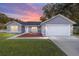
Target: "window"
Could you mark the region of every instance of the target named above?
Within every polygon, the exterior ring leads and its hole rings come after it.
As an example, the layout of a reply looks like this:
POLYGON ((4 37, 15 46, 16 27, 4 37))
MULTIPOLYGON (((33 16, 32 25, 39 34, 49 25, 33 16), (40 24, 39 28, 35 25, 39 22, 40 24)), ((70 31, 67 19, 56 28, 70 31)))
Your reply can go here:
POLYGON ((32 27, 31 30, 31 32, 37 32, 38 31, 37 27, 32 27))
POLYGON ((11 31, 13 32, 18 31, 18 26, 11 26, 11 31))

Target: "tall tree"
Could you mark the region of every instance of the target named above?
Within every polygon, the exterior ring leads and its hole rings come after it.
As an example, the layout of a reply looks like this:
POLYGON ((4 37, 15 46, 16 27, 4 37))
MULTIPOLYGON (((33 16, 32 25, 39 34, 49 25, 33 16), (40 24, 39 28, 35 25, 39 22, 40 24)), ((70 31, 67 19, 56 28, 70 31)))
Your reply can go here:
POLYGON ((46 17, 41 16, 40 19, 42 22, 48 19, 44 18, 46 17))
POLYGON ((4 23, 3 24, 9 21, 8 17, 4 14, 0 13, 0 23, 4 23))
POLYGON ((2 13, 0 13, 0 23, 5 24, 10 21, 14 21, 21 22, 21 20, 13 18, 11 18, 6 15, 2 13))
POLYGON ((42 15, 49 19, 50 18, 53 16, 58 15, 56 14, 61 14, 79 23, 79 4, 77 3, 52 3, 48 4, 43 7, 43 11, 44 15, 42 15))
POLYGON ((3 24, 5 24, 10 21, 14 21, 21 22, 20 20, 13 18, 11 18, 2 13, 0 13, 0 29, 5 29, 7 27, 3 24))

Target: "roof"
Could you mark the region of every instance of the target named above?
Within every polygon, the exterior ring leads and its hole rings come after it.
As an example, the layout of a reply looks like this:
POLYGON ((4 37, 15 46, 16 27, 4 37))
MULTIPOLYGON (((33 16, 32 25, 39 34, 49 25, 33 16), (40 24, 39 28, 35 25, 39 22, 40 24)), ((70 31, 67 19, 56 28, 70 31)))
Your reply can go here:
POLYGON ((14 21, 9 21, 9 22, 4 25, 8 25, 15 24, 22 25, 18 22, 14 21))
POLYGON ((53 19, 59 16, 62 17, 67 20, 73 24, 75 24, 77 23, 64 16, 60 14, 59 14, 55 16, 54 16, 48 20, 45 21, 41 23, 41 25, 48 22, 53 19))
POLYGON ((16 21, 11 21, 7 23, 6 25, 10 23, 10 24, 14 22, 23 25, 23 26, 26 26, 26 25, 35 25, 38 26, 48 22, 53 19, 59 16, 59 17, 61 17, 69 21, 69 22, 73 24, 76 24, 77 23, 71 20, 68 18, 60 14, 57 15, 52 17, 52 18, 43 22, 16 22, 16 21), (11 23, 10 23, 11 22, 11 23))
POLYGON ((20 25, 26 26, 27 25, 36 25, 36 26, 40 25, 41 22, 19 22, 13 21, 9 21, 6 25, 14 23, 16 23, 20 25))
POLYGON ((18 22, 21 24, 25 26, 26 25, 40 25, 41 22, 18 22))

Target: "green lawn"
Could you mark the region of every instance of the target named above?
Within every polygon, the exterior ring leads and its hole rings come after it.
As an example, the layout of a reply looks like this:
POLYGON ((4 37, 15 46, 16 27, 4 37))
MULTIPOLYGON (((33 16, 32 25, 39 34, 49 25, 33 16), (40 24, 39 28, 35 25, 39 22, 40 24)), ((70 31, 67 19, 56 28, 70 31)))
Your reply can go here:
POLYGON ((0 33, 0 39, 4 39, 9 37, 14 36, 14 34, 6 33, 0 33))
POLYGON ((30 39, 25 40, 27 39, 20 39, 14 40, 16 39, 12 40, 0 40, 0 55, 4 56, 8 55, 6 56, 65 56, 66 54, 61 51, 54 43, 49 40, 45 40, 39 39, 41 40, 36 39, 38 40, 30 39))

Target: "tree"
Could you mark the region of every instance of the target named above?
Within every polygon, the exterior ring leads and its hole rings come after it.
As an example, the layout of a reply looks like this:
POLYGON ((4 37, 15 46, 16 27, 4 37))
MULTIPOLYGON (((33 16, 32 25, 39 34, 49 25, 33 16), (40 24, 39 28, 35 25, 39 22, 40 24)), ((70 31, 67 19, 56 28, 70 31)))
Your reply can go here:
POLYGON ((5 24, 10 21, 14 21, 21 22, 19 19, 11 18, 7 16, 4 14, 0 13, 0 24, 3 24, 1 25, 0 25, 0 29, 5 29, 6 28, 5 24))
POLYGON ((8 18, 10 22, 11 21, 22 22, 21 20, 13 18, 8 18))
POLYGON ((7 15, 0 13, 0 23, 5 24, 10 21, 14 21, 21 22, 21 20, 9 17, 7 15))
POLYGON ((40 19, 42 22, 48 19, 44 18, 46 17, 41 16, 40 19))
POLYGON ((9 21, 8 17, 4 14, 0 13, 0 23, 3 23, 4 24, 9 21))
POLYGON ((79 22, 78 19, 79 21, 79 4, 77 3, 52 3, 45 5, 42 10, 43 10, 43 14, 45 15, 42 15, 49 19, 50 18, 53 16, 58 15, 56 14, 61 14, 75 21, 78 23, 79 22), (78 22, 77 22, 77 21, 78 21, 78 22))

